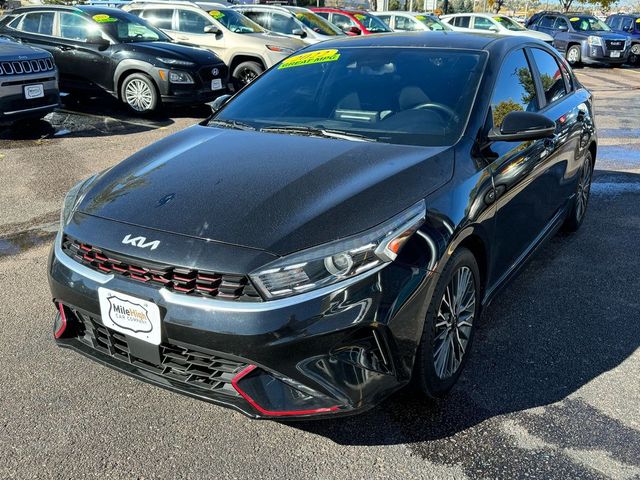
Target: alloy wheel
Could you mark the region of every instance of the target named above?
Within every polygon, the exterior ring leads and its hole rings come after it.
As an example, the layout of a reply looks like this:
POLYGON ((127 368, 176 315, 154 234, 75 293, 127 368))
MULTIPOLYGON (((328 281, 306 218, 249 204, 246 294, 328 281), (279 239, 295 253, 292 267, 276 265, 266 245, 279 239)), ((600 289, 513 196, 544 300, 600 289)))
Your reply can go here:
POLYGON ((592 168, 590 159, 588 157, 583 167, 578 184, 578 187, 576 201, 576 220, 580 221, 585 214, 588 202, 592 176, 592 168))
POLYGON ((567 59, 571 64, 575 63, 579 61, 579 51, 575 48, 571 48, 568 53, 567 58, 567 59))
POLYGON ((248 68, 243 68, 239 73, 238 77, 242 85, 246 85, 250 83, 257 78, 258 75, 252 70, 248 68))
POLYGON ((151 107, 153 99, 153 93, 147 82, 137 78, 130 81, 125 88, 125 98, 128 104, 135 110, 139 112, 143 112, 149 110, 151 107))
POLYGON ((445 379, 454 375, 460 366, 470 338, 476 311, 476 288, 473 273, 467 266, 462 266, 455 272, 446 288, 440 303, 436 319, 433 341, 433 359, 436 375, 441 379, 445 379))

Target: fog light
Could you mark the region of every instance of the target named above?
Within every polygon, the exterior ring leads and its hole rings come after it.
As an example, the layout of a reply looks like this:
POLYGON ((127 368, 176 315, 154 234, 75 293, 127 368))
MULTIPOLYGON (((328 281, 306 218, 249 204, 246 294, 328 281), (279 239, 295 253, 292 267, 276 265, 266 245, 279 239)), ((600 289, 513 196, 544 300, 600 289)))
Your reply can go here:
POLYGON ((278 416, 309 415, 332 412, 340 409, 339 405, 327 406, 333 402, 330 398, 317 392, 312 393, 298 389, 251 364, 235 376, 232 382, 233 387, 248 403, 264 416, 278 416))

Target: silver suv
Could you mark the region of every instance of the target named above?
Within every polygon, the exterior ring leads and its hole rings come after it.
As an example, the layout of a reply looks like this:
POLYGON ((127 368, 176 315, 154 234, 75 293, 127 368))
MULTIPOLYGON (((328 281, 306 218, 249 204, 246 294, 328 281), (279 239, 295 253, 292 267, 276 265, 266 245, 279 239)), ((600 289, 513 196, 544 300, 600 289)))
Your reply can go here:
POLYGON ((41 118, 59 106, 58 73, 51 54, 43 50, 18 43, 7 37, 0 36, 0 125, 12 124, 20 120, 35 119, 41 118))

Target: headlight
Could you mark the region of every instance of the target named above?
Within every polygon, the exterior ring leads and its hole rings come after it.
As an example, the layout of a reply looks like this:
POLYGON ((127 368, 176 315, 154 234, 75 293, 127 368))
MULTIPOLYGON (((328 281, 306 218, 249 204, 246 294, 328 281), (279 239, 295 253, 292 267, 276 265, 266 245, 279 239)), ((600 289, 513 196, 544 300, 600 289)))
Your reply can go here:
POLYGON ((266 45, 267 48, 272 51, 281 53, 289 55, 293 53, 297 50, 291 48, 278 46, 276 45, 266 45))
POLYGON ((420 201, 407 210, 378 226, 362 234, 308 249, 274 261, 249 276, 264 296, 269 299, 289 296, 320 288, 366 273, 373 273, 394 260, 406 242, 425 220, 426 212, 424 201, 420 201))
POLYGON ((184 66, 189 67, 195 66, 195 63, 188 61, 176 59, 160 57, 157 57, 158 60, 168 65, 180 66, 184 66))
POLYGON ((631 40, 628 36, 625 40, 625 49, 629 47, 631 43, 631 40))
POLYGON ((98 174, 96 174, 78 183, 69 190, 64 199, 60 219, 60 228, 63 229, 68 224, 71 217, 77 206, 80 202, 87 187, 94 181, 98 174))
POLYGON ((588 44, 591 46, 601 46, 603 45, 601 37, 595 36, 589 36, 588 39, 588 44))
POLYGON ((169 72, 169 82, 176 84, 193 84, 194 80, 189 73, 180 71, 173 71, 173 70, 169 72))

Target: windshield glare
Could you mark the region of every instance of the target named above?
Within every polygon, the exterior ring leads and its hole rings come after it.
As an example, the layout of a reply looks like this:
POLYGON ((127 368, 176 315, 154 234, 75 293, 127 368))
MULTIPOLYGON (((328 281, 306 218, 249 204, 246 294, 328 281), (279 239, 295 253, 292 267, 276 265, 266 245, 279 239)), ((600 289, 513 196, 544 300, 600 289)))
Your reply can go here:
POLYGON ((570 21, 574 29, 580 31, 611 31, 611 29, 602 21, 595 17, 572 17, 570 21))
POLYGON ((171 41, 170 37, 154 27, 144 20, 134 15, 123 12, 117 12, 110 11, 109 13, 97 14, 93 14, 91 18, 104 29, 104 32, 118 42, 123 43, 145 42, 156 41, 171 41))
POLYGON ((266 31, 259 25, 237 11, 229 9, 224 9, 220 10, 212 10, 208 12, 213 18, 219 22, 226 28, 232 32, 241 34, 250 33, 262 33, 266 31))
POLYGON ((486 57, 484 53, 447 49, 413 48, 351 48, 315 50, 290 57, 260 77, 239 94, 214 117, 212 126, 219 126, 221 121, 240 124, 255 129, 286 127, 298 127, 336 131, 385 143, 430 146, 452 145, 461 136, 479 84, 486 57))
POLYGON ((378 18, 367 13, 357 13, 353 14, 354 17, 363 24, 363 25, 369 32, 376 33, 387 32, 391 32, 391 30, 383 21, 378 18))
POLYGON ((528 30, 515 21, 508 17, 502 16, 496 16, 492 18, 505 28, 512 31, 523 31, 528 30))
POLYGON ((332 36, 343 35, 343 32, 323 18, 310 11, 308 12, 295 12, 296 18, 307 27, 315 32, 323 35, 332 36))
POLYGON ((429 30, 434 31, 442 31, 451 30, 447 26, 438 20, 433 17, 426 15, 416 15, 414 18, 424 24, 429 30))

